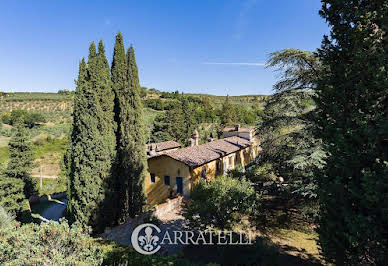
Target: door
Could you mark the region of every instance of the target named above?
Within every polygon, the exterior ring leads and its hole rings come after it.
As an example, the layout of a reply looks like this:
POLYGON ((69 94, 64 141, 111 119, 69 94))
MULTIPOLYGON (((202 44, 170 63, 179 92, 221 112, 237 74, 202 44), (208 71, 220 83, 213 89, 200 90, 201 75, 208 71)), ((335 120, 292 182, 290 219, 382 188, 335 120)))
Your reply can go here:
POLYGON ((176 181, 177 191, 178 194, 182 194, 183 196, 183 178, 181 177, 176 177, 176 181))

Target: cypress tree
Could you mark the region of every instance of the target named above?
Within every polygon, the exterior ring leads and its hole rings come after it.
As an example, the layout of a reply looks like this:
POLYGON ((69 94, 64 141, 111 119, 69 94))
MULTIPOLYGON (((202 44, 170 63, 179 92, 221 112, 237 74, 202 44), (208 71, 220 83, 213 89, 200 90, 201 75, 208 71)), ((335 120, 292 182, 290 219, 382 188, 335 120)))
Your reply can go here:
POLYGON ((6 177, 18 179, 23 181, 23 189, 25 198, 28 198, 36 192, 36 181, 31 177, 30 173, 32 169, 33 165, 33 160, 32 145, 30 139, 25 130, 23 120, 17 120, 15 125, 16 129, 15 135, 11 139, 9 143, 10 157, 7 167, 4 172, 6 177))
POLYGON ((92 226, 95 231, 101 231, 111 217, 106 217, 110 212, 111 207, 116 204, 110 199, 114 193, 111 191, 112 173, 112 167, 115 156, 115 125, 113 117, 113 95, 112 88, 109 76, 109 68, 106 60, 104 48, 101 42, 99 46, 99 54, 96 53, 96 47, 92 41, 89 49, 88 66, 83 59, 80 66, 74 101, 73 127, 71 145, 70 190, 69 210, 70 218, 81 222, 82 224, 92 226))
POLYGON ((131 208, 130 211, 131 216, 141 213, 145 204, 145 195, 144 182, 147 169, 147 159, 145 147, 146 145, 146 129, 143 114, 143 108, 140 96, 141 90, 139 81, 138 70, 136 62, 134 49, 132 44, 127 53, 128 71, 127 73, 130 91, 123 100, 129 103, 131 107, 126 114, 122 112, 123 118, 127 118, 128 120, 121 124, 121 130, 131 134, 127 134, 123 142, 127 144, 125 148, 128 161, 128 169, 131 169, 132 173, 132 180, 131 189, 132 193, 130 203, 131 208))
POLYGON ((142 105, 140 97, 140 87, 137 68, 134 51, 133 47, 129 48, 127 54, 125 53, 122 36, 119 32, 116 37, 112 67, 112 80, 114 84, 115 92, 116 96, 115 101, 115 115, 118 127, 117 134, 118 169, 117 174, 118 184, 120 191, 120 220, 124 221, 133 216, 141 212, 145 203, 144 182, 146 171, 145 131, 145 125, 143 120, 142 105))
POLYGON ((123 213, 129 214, 129 202, 130 196, 127 189, 123 189, 129 187, 129 176, 125 176, 125 174, 122 170, 122 146, 120 142, 122 133, 121 126, 122 121, 120 115, 122 102, 120 99, 124 91, 128 91, 128 78, 127 74, 128 70, 127 58, 125 52, 122 35, 120 32, 116 35, 111 72, 111 76, 115 95, 114 104, 114 115, 117 126, 116 135, 116 139, 117 161, 115 174, 116 176, 116 182, 115 190, 119 192, 119 197, 117 201, 118 211, 118 216, 115 218, 117 222, 125 220, 123 213))
MULTIPOLYGON (((68 207, 69 219, 72 221, 78 221, 85 225, 90 225, 92 221, 96 218, 94 214, 97 208, 96 199, 96 194, 100 185, 95 174, 96 165, 95 150, 97 140, 96 136, 97 126, 97 121, 95 117, 96 109, 96 98, 95 94, 92 90, 89 81, 89 76, 86 63, 83 58, 79 67, 79 75, 76 83, 77 85, 74 98, 73 126, 71 140, 71 163, 69 179, 70 197, 68 200, 68 207)), ((89 56, 89 62, 95 52, 91 46, 91 52, 89 56)))
MULTIPOLYGON (((120 32, 116 35, 116 39, 115 41, 113 58, 111 70, 111 76, 113 85, 113 89, 115 94, 114 105, 115 120, 117 124, 117 129, 120 127, 120 121, 118 117, 120 112, 120 105, 119 101, 120 91, 123 91, 126 86, 128 86, 127 77, 127 71, 128 67, 127 60, 124 47, 122 34, 120 32)), ((119 132, 117 131, 117 139, 119 139, 119 132)))
POLYGON ((116 137, 115 132, 117 128, 114 118, 114 99, 115 97, 113 89, 113 85, 111 80, 109 64, 105 54, 105 49, 101 40, 98 46, 97 60, 98 76, 98 81, 96 89, 99 94, 100 105, 101 111, 96 115, 99 119, 100 131, 102 135, 104 148, 102 153, 100 153, 103 165, 103 169, 102 169, 105 187, 106 197, 103 208, 104 217, 109 220, 103 221, 103 225, 108 224, 117 214, 117 206, 115 198, 117 194, 115 190, 116 185, 115 180, 114 168, 116 157, 116 137))
POLYGON ((325 36, 319 53, 319 57, 324 67, 317 85, 317 111, 318 115, 316 136, 323 139, 324 147, 328 154, 323 171, 317 173, 318 193, 320 201, 319 240, 324 257, 330 262, 340 265, 388 265, 388 259, 388 137, 388 101, 388 56, 387 52, 388 34, 387 30, 388 6, 387 1, 325 0, 320 14, 331 26, 330 38, 325 36))

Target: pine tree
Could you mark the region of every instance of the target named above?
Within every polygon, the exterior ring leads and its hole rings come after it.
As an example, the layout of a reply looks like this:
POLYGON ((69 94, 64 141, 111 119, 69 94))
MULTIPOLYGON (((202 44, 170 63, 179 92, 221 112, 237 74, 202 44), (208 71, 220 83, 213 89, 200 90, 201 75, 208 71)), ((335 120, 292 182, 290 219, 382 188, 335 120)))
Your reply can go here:
POLYGON ((96 53, 96 47, 92 41, 89 49, 88 66, 83 59, 80 64, 79 74, 74 101, 73 127, 71 145, 70 188, 70 197, 68 209, 71 219, 93 227, 95 231, 101 231, 108 222, 112 207, 116 205, 112 198, 114 191, 111 191, 113 175, 112 171, 113 163, 115 159, 115 125, 113 117, 113 95, 108 66, 103 45, 99 43, 99 54, 96 53))
POLYGON ((7 167, 4 172, 5 176, 9 178, 15 178, 23 181, 24 185, 23 191, 24 191, 25 198, 28 198, 36 192, 36 184, 35 180, 31 177, 30 173, 32 169, 33 165, 33 160, 32 145, 29 137, 26 131, 22 120, 18 120, 15 125, 16 129, 15 135, 11 139, 9 143, 10 157, 7 167))
POLYGON ((317 173, 318 191, 320 201, 319 240, 324 257, 330 262, 340 265, 388 265, 388 259, 388 153, 387 149, 388 115, 388 67, 388 56, 387 52, 388 34, 387 29, 388 1, 325 0, 320 14, 331 26, 330 38, 325 36, 318 56, 325 67, 318 82, 316 99, 318 115, 316 135, 323 140, 324 147, 328 154, 323 171, 317 173))
POLYGON ((24 193, 24 184, 23 180, 16 178, 10 178, 5 175, 0 175, 0 205, 4 207, 6 210, 16 214, 19 214, 22 210, 22 205, 24 200, 26 199, 24 193))

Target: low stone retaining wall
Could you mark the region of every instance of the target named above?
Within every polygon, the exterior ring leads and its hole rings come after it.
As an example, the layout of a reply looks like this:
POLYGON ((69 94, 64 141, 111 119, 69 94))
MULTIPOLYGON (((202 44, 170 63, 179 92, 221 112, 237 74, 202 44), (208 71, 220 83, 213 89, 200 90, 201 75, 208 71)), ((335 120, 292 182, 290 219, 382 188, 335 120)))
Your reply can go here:
POLYGON ((39 203, 46 202, 52 199, 57 199, 61 198, 66 197, 66 192, 62 192, 60 193, 56 193, 49 195, 37 196, 39 195, 32 195, 29 199, 30 204, 37 204, 39 203))
POLYGON ((173 210, 177 208, 181 205, 183 201, 183 197, 181 196, 176 197, 178 198, 171 199, 167 199, 167 202, 164 203, 159 205, 155 206, 155 210, 153 213, 154 216, 159 219, 163 220, 163 217, 169 213, 173 210))

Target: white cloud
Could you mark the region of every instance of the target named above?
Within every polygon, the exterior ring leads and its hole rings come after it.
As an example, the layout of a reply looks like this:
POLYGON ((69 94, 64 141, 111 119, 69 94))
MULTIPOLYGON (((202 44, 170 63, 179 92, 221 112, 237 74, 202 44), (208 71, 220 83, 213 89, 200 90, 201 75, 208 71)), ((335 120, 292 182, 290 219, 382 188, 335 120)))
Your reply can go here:
POLYGON ((263 66, 267 65, 265 63, 253 62, 204 62, 201 64, 212 65, 228 65, 245 66, 263 66))

